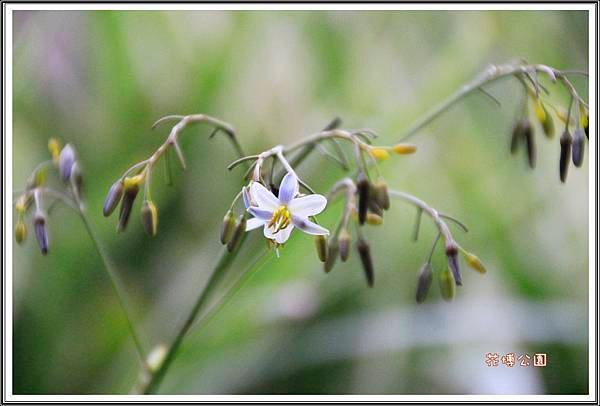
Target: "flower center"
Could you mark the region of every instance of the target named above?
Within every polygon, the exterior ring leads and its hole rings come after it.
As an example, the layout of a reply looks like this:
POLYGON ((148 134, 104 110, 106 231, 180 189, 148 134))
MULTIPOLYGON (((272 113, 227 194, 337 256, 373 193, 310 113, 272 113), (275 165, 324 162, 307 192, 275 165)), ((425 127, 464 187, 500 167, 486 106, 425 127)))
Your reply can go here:
POLYGON ((291 215, 287 207, 288 206, 280 206, 274 211, 271 219, 268 224, 268 227, 274 227, 275 229, 274 234, 285 228, 291 223, 291 215))

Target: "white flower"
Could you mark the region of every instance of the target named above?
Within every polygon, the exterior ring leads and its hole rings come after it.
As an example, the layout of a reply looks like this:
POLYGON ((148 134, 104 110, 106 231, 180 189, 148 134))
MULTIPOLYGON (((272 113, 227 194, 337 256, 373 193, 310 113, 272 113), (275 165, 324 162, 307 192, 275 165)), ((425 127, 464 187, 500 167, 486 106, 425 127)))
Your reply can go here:
POLYGON ((329 231, 309 220, 309 216, 315 215, 323 211, 327 203, 327 199, 321 195, 315 194, 298 197, 299 189, 297 177, 292 173, 287 173, 281 181, 278 198, 259 182, 253 182, 247 187, 243 187, 243 198, 247 211, 254 216, 247 221, 246 232, 263 226, 265 237, 283 245, 287 240, 295 226, 306 233, 316 235, 328 235, 329 231))

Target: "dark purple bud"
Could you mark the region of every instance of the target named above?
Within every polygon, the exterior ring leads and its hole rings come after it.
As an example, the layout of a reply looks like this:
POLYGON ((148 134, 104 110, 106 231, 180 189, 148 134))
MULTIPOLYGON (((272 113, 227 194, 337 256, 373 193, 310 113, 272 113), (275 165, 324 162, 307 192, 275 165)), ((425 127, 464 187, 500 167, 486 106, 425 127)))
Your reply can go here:
POLYGON ((48 236, 46 224, 46 217, 41 213, 37 213, 34 218, 34 229, 37 240, 42 254, 45 255, 48 253, 49 244, 48 246, 48 236))
POLYGON ((431 264, 428 262, 422 266, 419 272, 416 294, 416 299, 417 303, 421 303, 425 300, 433 280, 433 275, 432 268, 431 264))
POLYGON ((374 283, 374 272, 372 260, 370 252, 370 247, 366 240, 359 238, 357 245, 357 250, 359 254, 363 268, 367 281, 368 287, 373 287, 374 283))
POLYGON ((64 181, 69 181, 71 174, 73 165, 75 161, 75 152, 73 148, 70 144, 66 144, 62 150, 60 154, 59 163, 59 169, 60 175, 64 181))
POLYGON ((107 195, 104 203, 103 212, 104 216, 107 217, 111 215, 114 210, 121 200, 123 193, 123 183, 119 180, 112 185, 107 195))
POLYGON ((566 128, 560 139, 560 157, 559 168, 560 180, 564 183, 566 179, 571 158, 572 137, 566 128))
POLYGON ((572 158, 573 162, 576 167, 581 167, 583 163, 585 148, 585 144, 584 131, 579 127, 575 132, 573 136, 572 151, 572 158))
POLYGON ((139 187, 136 185, 134 185, 125 190, 121 204, 120 209, 118 226, 117 227, 117 231, 120 232, 124 231, 127 226, 130 216, 133 205, 137 195, 139 191, 139 187))
POLYGON ((448 265, 455 279, 456 285, 461 286, 462 282, 458 257, 458 247, 454 241, 451 241, 446 244, 446 254, 448 258, 448 265))
POLYGON ((362 172, 360 172, 357 178, 357 182, 356 182, 359 200, 358 215, 359 222, 362 226, 365 223, 367 215, 367 211, 369 206, 370 196, 370 183, 366 175, 362 172))
POLYGON ((536 165, 536 149, 533 129, 529 121, 523 121, 523 136, 525 140, 526 144, 527 155, 528 161, 530 168, 534 169, 536 165))
POLYGON ((512 131, 511 137, 510 150, 511 154, 515 154, 518 149, 520 143, 522 142, 523 138, 523 124, 524 120, 520 120, 515 123, 515 124, 512 131))

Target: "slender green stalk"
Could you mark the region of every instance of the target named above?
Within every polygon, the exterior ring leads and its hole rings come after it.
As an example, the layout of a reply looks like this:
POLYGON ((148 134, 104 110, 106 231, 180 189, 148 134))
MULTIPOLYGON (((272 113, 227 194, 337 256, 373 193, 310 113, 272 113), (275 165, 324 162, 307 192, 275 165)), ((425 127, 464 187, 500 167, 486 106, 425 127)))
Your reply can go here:
POLYGON ((566 76, 574 73, 570 71, 562 72, 544 65, 504 64, 506 65, 492 65, 476 77, 471 81, 464 85, 446 99, 434 107, 420 119, 409 128, 399 140, 401 142, 413 136, 420 130, 430 123, 460 100, 483 86, 505 77, 517 75, 530 75, 535 72, 545 73, 554 82, 557 78, 566 87, 570 94, 580 100, 575 89, 566 76))
POLYGON ((201 292, 184 323, 177 333, 170 346, 165 357, 158 370, 151 374, 147 384, 142 387, 141 393, 148 394, 156 392, 165 375, 176 355, 185 336, 194 323, 199 313, 204 307, 208 300, 209 294, 216 285, 225 271, 231 264, 240 250, 238 245, 238 249, 230 253, 226 250, 224 250, 217 264, 214 268, 205 287, 201 292))
POLYGON ((84 210, 78 204, 78 212, 83 222, 97 252, 103 262, 113 289, 118 300, 119 304, 122 309, 126 319, 127 325, 134 343, 136 350, 143 368, 147 370, 146 356, 139 337, 134 326, 131 318, 127 309, 128 309, 125 298, 124 290, 118 276, 114 270, 107 255, 102 247, 91 223, 84 210))

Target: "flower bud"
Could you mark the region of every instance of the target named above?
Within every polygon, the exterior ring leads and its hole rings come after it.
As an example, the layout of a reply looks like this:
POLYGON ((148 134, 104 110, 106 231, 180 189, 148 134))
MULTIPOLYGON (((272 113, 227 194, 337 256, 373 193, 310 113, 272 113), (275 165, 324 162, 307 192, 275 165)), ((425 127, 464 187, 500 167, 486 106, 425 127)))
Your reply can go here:
POLYGON ((383 148, 377 147, 373 147, 369 149, 369 154, 370 152, 371 156, 380 161, 387 160, 391 157, 390 156, 387 150, 383 148))
POLYGON ((109 190, 104 203, 103 209, 103 213, 106 218, 111 215, 114 210, 121 200, 123 193, 123 184, 121 180, 119 180, 113 184, 109 190))
POLYGON ((403 155, 407 154, 411 154, 417 151, 417 147, 415 146, 416 145, 399 143, 399 144, 394 145, 392 148, 395 153, 403 155))
POLYGON ((440 292, 443 299, 448 302, 452 301, 455 295, 456 289, 456 284, 453 276, 449 269, 444 269, 439 276, 439 280, 440 292))
POLYGON ((18 214, 22 214, 26 212, 29 207, 31 203, 31 198, 29 194, 25 193, 21 195, 20 195, 15 204, 15 207, 18 214))
POLYGON ((478 272, 484 275, 487 271, 485 267, 479 258, 475 255, 471 253, 466 253, 465 256, 467 264, 473 269, 478 272))
POLYGON ((534 169, 536 165, 536 149, 534 136, 533 129, 529 121, 525 121, 523 129, 523 136, 526 142, 526 146, 528 162, 530 168, 534 169))
POLYGON ((357 189, 359 198, 359 202, 358 213, 359 222, 362 226, 365 223, 367 215, 367 210, 369 206, 370 196, 370 183, 367 177, 364 172, 360 172, 357 178, 357 189))
POLYGON ((59 161, 59 169, 60 175, 64 181, 69 181, 71 174, 73 165, 75 161, 75 152, 73 148, 70 144, 66 144, 62 150, 60 154, 59 161))
POLYGON ((583 163, 585 148, 585 142, 583 129, 579 128, 575 130, 573 137, 572 150, 572 161, 576 167, 581 167, 583 163))
POLYGON ((359 238, 357 245, 357 250, 359 254, 363 268, 367 281, 368 287, 373 287, 374 283, 374 272, 372 260, 370 252, 370 247, 366 240, 359 238))
POLYGON ((366 223, 370 225, 379 225, 383 224, 383 219, 380 215, 373 213, 368 213, 367 216, 366 223))
POLYGON ((127 226, 133 205, 139 191, 139 186, 136 184, 128 185, 125 189, 121 203, 117 231, 120 232, 124 231, 127 226))
POLYGON ((142 224, 144 229, 147 234, 153 237, 157 234, 157 228, 158 218, 157 209, 153 201, 149 200, 145 200, 142 206, 141 214, 142 216, 142 224))
POLYGON ((245 215, 241 214, 236 224, 235 229, 231 238, 227 244, 227 250, 232 253, 237 247, 246 229, 246 225, 247 221, 245 215))
POLYGON ((349 233, 346 229, 342 229, 339 236, 338 240, 339 252, 341 261, 344 262, 348 259, 350 251, 350 245, 351 237, 349 233))
POLYGON ((462 285, 462 281, 461 277, 458 256, 458 247, 454 241, 449 241, 446 245, 445 249, 448 260, 448 266, 452 273, 457 285, 462 285))
POLYGON ((26 239, 27 235, 27 230, 26 226, 20 217, 16 224, 15 231, 15 239, 18 244, 22 244, 26 239))
POLYGON ((511 154, 515 154, 518 150, 519 146, 524 137, 524 120, 520 120, 515 123, 512 131, 511 136, 510 150, 511 154))
POLYGON ((390 206, 390 201, 386 183, 380 179, 373 186, 371 191, 374 195, 374 199, 378 206, 385 210, 388 210, 390 206))
POLYGON ((416 294, 416 302, 421 304, 425 300, 433 280, 433 275, 431 263, 427 262, 427 263, 423 265, 419 272, 416 294))
POLYGON ((327 256, 326 260, 324 264, 324 271, 327 273, 331 271, 335 264, 339 251, 339 244, 338 239, 333 236, 329 240, 328 245, 328 249, 327 256))
POLYGON ((53 137, 49 139, 48 144, 48 149, 52 158, 53 162, 58 165, 60 153, 60 142, 55 138, 53 137))
POLYGON ((571 157, 572 137, 566 128, 560 139, 560 152, 559 169, 560 179, 563 184, 566 180, 569 164, 571 157))
POLYGON ((587 109, 581 103, 580 106, 580 124, 581 126, 584 130, 586 136, 589 140, 589 113, 587 109))
POLYGON ((41 167, 36 170, 34 177, 34 187, 38 187, 44 185, 46 181, 47 172, 47 168, 45 167, 41 167))
MULTIPOLYGON (((539 114, 538 119, 542 127, 547 138, 554 138, 554 124, 553 119, 551 115, 543 103, 540 101, 538 105, 542 112, 541 119, 539 114)), ((538 113, 536 107, 536 115, 538 113)))
POLYGON ((77 201, 81 201, 83 192, 83 178, 79 162, 75 161, 72 167, 71 174, 71 179, 75 196, 77 201))
POLYGON ((224 245, 228 243, 232 236, 235 228, 235 217, 232 210, 228 210, 226 214, 223 219, 221 228, 220 239, 221 243, 224 245))
POLYGON ((325 263, 327 259, 328 250, 328 246, 326 237, 323 235, 316 235, 315 238, 315 246, 317 251, 318 257, 321 262, 325 263))
POLYGON ((48 243, 48 236, 46 224, 46 217, 42 212, 37 212, 34 218, 34 229, 37 240, 42 254, 45 255, 48 253, 49 244, 48 243))

